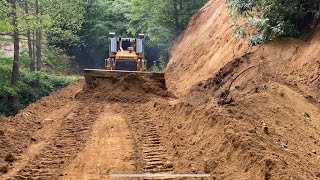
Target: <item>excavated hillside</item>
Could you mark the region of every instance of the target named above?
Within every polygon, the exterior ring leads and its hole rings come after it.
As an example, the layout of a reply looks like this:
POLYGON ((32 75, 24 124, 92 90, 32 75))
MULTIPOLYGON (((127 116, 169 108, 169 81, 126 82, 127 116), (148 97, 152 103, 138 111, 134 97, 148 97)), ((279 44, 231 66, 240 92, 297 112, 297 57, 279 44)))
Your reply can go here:
POLYGON ((14 117, 0 118, 0 179, 116 179, 113 174, 165 173, 170 174, 209 174, 208 179, 320 179, 320 49, 320 28, 308 42, 290 39, 279 39, 260 46, 248 47, 246 40, 235 38, 229 26, 230 21, 224 0, 211 0, 192 18, 187 29, 176 41, 172 48, 170 60, 165 72, 167 86, 135 74, 131 74, 119 79, 98 79, 86 85, 83 80, 58 91, 26 108, 14 117))
MULTIPOLYGON (((200 141, 192 151, 202 152, 194 156, 210 163, 208 172, 213 174, 219 179, 314 179, 319 178, 320 160, 319 144, 320 132, 320 95, 319 91, 320 85, 319 79, 320 75, 320 27, 309 42, 291 39, 279 39, 257 47, 248 47, 247 42, 234 37, 233 32, 229 27, 230 18, 223 0, 212 0, 195 15, 189 24, 188 28, 178 39, 172 48, 170 61, 166 71, 167 82, 169 90, 182 99, 192 107, 199 109, 197 114, 206 109, 224 117, 219 118, 207 112, 209 118, 196 120, 199 115, 193 115, 193 121, 171 122, 187 124, 181 133, 196 128, 201 132, 194 137, 186 135, 190 141, 194 141, 195 137, 209 139, 211 141, 200 141)), ((184 149, 192 149, 190 145, 184 149)))

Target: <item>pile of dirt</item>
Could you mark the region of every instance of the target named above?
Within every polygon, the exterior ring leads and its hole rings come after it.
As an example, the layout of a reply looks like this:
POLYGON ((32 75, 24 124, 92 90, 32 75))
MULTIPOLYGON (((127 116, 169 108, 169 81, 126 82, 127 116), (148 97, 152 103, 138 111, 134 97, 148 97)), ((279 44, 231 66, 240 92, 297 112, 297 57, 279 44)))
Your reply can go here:
POLYGON ((21 158, 22 153, 32 144, 38 140, 34 137, 34 133, 42 129, 47 120, 46 119, 50 113, 54 110, 60 109, 64 109, 67 103, 71 102, 75 97, 74 93, 79 92, 82 88, 84 81, 80 81, 67 87, 57 91, 51 94, 50 96, 42 98, 42 99, 30 105, 25 109, 21 111, 14 117, 0 118, 0 125, 1 123, 0 132, 0 170, 1 168, 0 174, 13 167, 13 163, 21 158), (12 157, 9 159, 5 157, 11 156, 12 157))
POLYGON ((77 96, 78 99, 91 99, 98 102, 100 101, 113 102, 140 103, 149 101, 151 97, 157 96, 166 98, 168 97, 172 97, 172 94, 169 93, 164 85, 154 80, 145 78, 138 74, 132 73, 134 74, 129 74, 125 76, 120 79, 97 79, 93 82, 89 82, 86 86, 85 90, 79 93, 77 96))
MULTIPOLYGON (((193 105, 201 105, 208 104, 212 98, 218 99, 218 104, 228 104, 234 101, 230 94, 231 88, 234 82, 243 74, 250 70, 256 68, 256 66, 249 66, 247 61, 251 53, 246 54, 240 58, 237 58, 232 61, 228 63, 224 66, 211 77, 204 81, 202 81, 191 87, 188 93, 185 97, 186 101, 192 102, 193 105), (243 69, 239 67, 250 67, 245 69, 241 72, 239 72, 243 69)), ((235 89, 239 89, 240 87, 236 85, 235 89)), ((213 102, 216 103, 217 101, 213 102)))
MULTIPOLYGON (((188 102, 169 104, 162 104, 156 107, 156 111, 160 114, 158 121, 166 129, 163 133, 168 149, 172 154, 174 165, 180 168, 175 171, 177 173, 209 173, 213 179, 300 179, 315 179, 319 177, 320 169, 319 157, 320 145, 320 125, 319 121, 320 113, 319 108, 309 103, 306 99, 290 89, 284 86, 273 86, 273 90, 267 93, 256 93, 252 94, 245 99, 235 103, 230 106, 221 107, 195 106, 188 102)), ((152 104, 148 108, 152 110, 152 104)))
POLYGON ((166 80, 169 90, 185 102, 174 107, 164 108, 171 118, 164 118, 168 127, 173 128, 166 133, 173 149, 178 155, 175 162, 181 165, 192 167, 195 171, 209 173, 214 177, 221 179, 320 179, 320 145, 318 139, 320 139, 320 91, 320 59, 320 26, 309 42, 297 39, 281 38, 256 47, 248 47, 246 40, 236 38, 230 26, 231 19, 224 0, 211 0, 191 20, 188 28, 178 39, 173 46, 168 66, 166 70, 166 80))

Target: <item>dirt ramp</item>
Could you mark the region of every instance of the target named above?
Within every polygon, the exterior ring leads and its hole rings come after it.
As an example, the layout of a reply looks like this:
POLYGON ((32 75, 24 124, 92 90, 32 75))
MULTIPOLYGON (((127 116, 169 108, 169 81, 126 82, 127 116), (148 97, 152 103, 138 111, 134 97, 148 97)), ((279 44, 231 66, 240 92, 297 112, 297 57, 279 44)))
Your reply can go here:
POLYGON ((167 90, 163 84, 144 77, 138 74, 129 74, 120 79, 115 79, 105 78, 97 79, 91 83, 87 84, 85 90, 78 94, 77 97, 79 99, 93 99, 97 101, 105 101, 124 102, 133 103, 146 102, 150 100, 150 98, 158 96, 166 98, 172 96, 167 90))

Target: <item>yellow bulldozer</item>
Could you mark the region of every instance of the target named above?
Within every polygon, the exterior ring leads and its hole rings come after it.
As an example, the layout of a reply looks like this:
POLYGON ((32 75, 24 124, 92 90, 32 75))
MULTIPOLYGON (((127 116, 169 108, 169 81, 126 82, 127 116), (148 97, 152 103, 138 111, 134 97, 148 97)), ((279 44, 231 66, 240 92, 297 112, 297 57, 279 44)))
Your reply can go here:
POLYGON ((111 37, 110 38, 109 54, 109 58, 105 60, 106 70, 116 70, 117 68, 117 64, 123 62, 132 62, 137 65, 136 66, 136 71, 145 71, 146 67, 146 62, 147 62, 144 57, 144 53, 143 42, 144 34, 139 34, 139 38, 127 38, 115 37, 115 33, 109 33, 111 37))
POLYGON ((145 60, 144 46, 144 42, 145 34, 139 34, 137 38, 128 38, 116 37, 115 33, 109 33, 110 38, 109 39, 109 55, 108 59, 105 59, 105 69, 85 69, 84 72, 85 79, 87 83, 93 82, 96 78, 120 78, 127 75, 132 73, 136 73, 147 78, 153 79, 165 84, 164 75, 165 74, 161 73, 145 72, 147 67, 147 60, 145 60))

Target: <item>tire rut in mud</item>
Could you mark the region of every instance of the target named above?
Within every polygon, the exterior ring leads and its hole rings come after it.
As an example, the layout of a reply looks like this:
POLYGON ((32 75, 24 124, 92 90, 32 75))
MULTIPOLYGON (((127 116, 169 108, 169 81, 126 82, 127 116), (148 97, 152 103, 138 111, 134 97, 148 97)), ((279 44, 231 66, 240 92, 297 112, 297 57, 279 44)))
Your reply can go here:
POLYGON ((100 112, 102 106, 97 104, 92 104, 88 105, 84 103, 78 105, 75 109, 62 120, 61 125, 54 135, 49 141, 46 147, 33 159, 22 169, 18 173, 14 178, 15 179, 57 179, 58 176, 62 175, 60 171, 67 165, 69 161, 73 159, 77 154, 80 151, 84 148, 90 130, 93 124, 100 112))
POLYGON ((151 117, 147 111, 143 110, 145 108, 137 108, 127 109, 128 116, 128 120, 131 127, 130 128, 134 135, 135 146, 136 150, 136 155, 138 165, 137 166, 139 173, 172 173, 174 169, 172 162, 169 161, 170 157, 164 144, 160 132, 160 128, 159 126, 153 117, 151 117))

